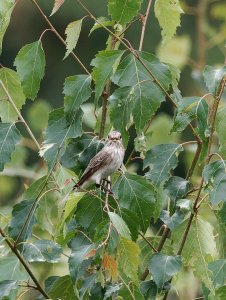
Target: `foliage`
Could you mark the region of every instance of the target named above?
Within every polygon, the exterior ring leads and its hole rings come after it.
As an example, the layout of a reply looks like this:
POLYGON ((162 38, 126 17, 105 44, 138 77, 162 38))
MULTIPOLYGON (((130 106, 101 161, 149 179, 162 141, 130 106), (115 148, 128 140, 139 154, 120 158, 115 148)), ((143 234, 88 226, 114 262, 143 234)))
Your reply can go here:
MULTIPOLYGON (((36 41, 22 46, 13 62, 16 70, 0 65, 0 171, 7 172, 13 170, 20 181, 21 186, 10 208, 3 209, 0 215, 0 299, 19 299, 30 290, 32 299, 61 299, 65 300, 90 299, 166 299, 169 291, 175 297, 172 287, 176 286, 184 274, 192 271, 206 299, 224 299, 226 266, 225 255, 225 193, 226 189, 225 130, 224 126, 226 106, 223 101, 226 76, 226 67, 203 66, 203 74, 199 79, 204 90, 196 96, 183 97, 178 87, 180 72, 177 66, 165 63, 153 54, 143 50, 143 41, 149 9, 153 10, 161 28, 162 43, 168 47, 178 43, 177 39, 187 42, 188 37, 177 37, 173 40, 183 12, 179 0, 156 0, 153 9, 149 0, 145 14, 139 15, 147 4, 140 0, 127 1, 119 0, 108 0, 108 16, 96 18, 80 0, 75 1, 79 7, 84 8, 85 14, 66 25, 64 41, 35 0, 33 3, 47 22, 51 30, 65 46, 65 58, 73 57, 83 70, 78 74, 68 74, 62 85, 62 105, 50 111, 50 107, 37 99, 42 81, 49 66, 46 62, 46 50, 42 45, 46 29, 36 41), (91 159, 104 147, 108 132, 111 128, 121 132, 123 144, 127 151, 122 169, 111 176, 111 187, 79 189, 73 187, 91 159), (97 30, 103 30, 109 34, 106 48, 99 50, 87 68, 73 51, 76 47, 85 22, 89 17, 94 22, 89 29, 90 34, 97 30), (127 40, 127 32, 138 21, 142 21, 142 31, 139 50, 133 48, 133 41, 127 40), (35 165, 29 168, 25 160, 26 156, 25 147, 35 156, 35 165), (174 113, 173 119, 157 113, 164 108, 174 113), (93 116, 95 124, 92 128, 85 121, 93 116), (41 269, 43 280, 36 276, 41 269), (26 116, 28 106, 28 121, 26 116)), ((2 0, 0 7, 0 54, 2 49, 2 43, 15 3, 11 0, 2 0)), ((53 15, 66 5, 65 0, 55 0, 51 9, 53 15)), ((215 8, 212 13, 221 17, 220 10, 215 8)), ((186 62, 187 45, 184 54, 181 65, 186 62)), ((162 48, 158 51, 160 58, 165 57, 162 48)))

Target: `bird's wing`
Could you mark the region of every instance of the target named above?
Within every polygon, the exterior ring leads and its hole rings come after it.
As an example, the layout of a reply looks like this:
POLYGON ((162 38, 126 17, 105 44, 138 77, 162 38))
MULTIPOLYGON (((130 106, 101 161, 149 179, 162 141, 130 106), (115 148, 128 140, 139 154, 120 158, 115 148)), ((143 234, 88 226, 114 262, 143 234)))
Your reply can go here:
POLYGON ((96 154, 90 161, 82 176, 77 184, 77 185, 81 185, 91 176, 100 168, 104 165, 109 163, 107 162, 111 160, 111 156, 109 151, 107 147, 104 147, 101 151, 96 154))

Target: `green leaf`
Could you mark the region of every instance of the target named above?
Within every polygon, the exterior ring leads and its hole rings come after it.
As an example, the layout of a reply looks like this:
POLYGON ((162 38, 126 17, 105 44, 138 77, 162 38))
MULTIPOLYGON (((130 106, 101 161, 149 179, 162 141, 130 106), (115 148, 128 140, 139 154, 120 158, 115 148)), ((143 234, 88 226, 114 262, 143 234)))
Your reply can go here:
POLYGON ((109 0, 108 5, 108 9, 109 13, 114 21, 116 21, 122 25, 123 26, 134 18, 137 14, 141 7, 141 5, 143 1, 141 0, 135 0, 131 1, 125 0, 127 1, 117 0, 109 0))
POLYGON ((155 186, 158 186, 164 183, 170 176, 170 171, 176 167, 178 162, 178 156, 181 151, 183 151, 183 147, 179 144, 159 144, 161 145, 156 145, 150 150, 146 153, 146 156, 144 162, 144 168, 150 167, 148 172, 146 172, 146 178, 147 178, 153 182, 155 186))
POLYGON ((209 266, 209 268, 213 273, 212 277, 213 281, 215 287, 218 288, 225 285, 226 283, 226 259, 221 259, 210 263, 209 266))
POLYGON ((20 77, 23 89, 25 95, 32 100, 36 98, 39 90, 41 81, 44 76, 45 70, 45 55, 42 47, 41 40, 28 44, 21 48, 19 52, 16 57, 14 64, 20 77))
POLYGON ((129 87, 124 87, 116 90, 115 91, 109 98, 110 116, 111 121, 115 129, 119 131, 121 133, 123 141, 125 146, 128 144, 129 139, 128 130, 132 122, 131 121, 131 116, 133 101, 133 90, 129 87))
POLYGON ((76 46, 78 41, 81 30, 83 18, 79 20, 75 21, 68 24, 67 27, 65 31, 66 36, 66 49, 67 49, 66 53, 64 57, 64 59, 71 53, 76 46))
POLYGON ((18 285, 17 286, 17 281, 13 280, 5 280, 0 282, 0 299, 1 299, 6 296, 9 296, 10 292, 15 289, 17 289, 18 285))
POLYGON ((164 189, 171 200, 175 201, 182 198, 187 194, 191 187, 191 183, 183 178, 176 176, 171 176, 164 186, 164 189))
POLYGON ((137 224, 139 223, 139 219, 136 213, 136 212, 131 211, 125 208, 120 208, 119 210, 119 214, 123 220, 124 220, 128 227, 131 234, 131 237, 133 241, 136 241, 138 237, 139 226, 138 228, 137 224))
POLYGON ((81 137, 71 140, 69 140, 69 142, 66 148, 66 150, 63 156, 61 161, 63 165, 64 166, 68 168, 73 168, 77 167, 78 171, 83 170, 87 167, 88 164, 92 157, 93 157, 101 150, 104 145, 103 142, 98 139, 98 137, 87 134, 83 134, 81 137))
POLYGON ((97 20, 99 22, 95 22, 89 33, 89 35, 94 31, 97 29, 102 28, 103 28, 100 24, 100 23, 107 27, 109 26, 113 27, 114 23, 113 21, 108 19, 109 18, 104 17, 101 17, 97 18, 97 20))
MULTIPOLYGON (((10 69, 6 68, 1 68, 0 71, 0 79, 3 83, 19 111, 24 104, 26 99, 22 89, 18 74, 14 71, 10 69)), ((1 102, 0 109, 0 115, 2 122, 13 122, 17 120, 18 116, 11 104, 9 102, 7 96, 1 86, 0 87, 0 98, 1 102)))
POLYGON ((119 204, 120 206, 136 213, 139 219, 139 224, 143 232, 145 232, 149 224, 150 220, 153 215, 153 213, 155 206, 155 191, 153 187, 144 177, 128 173, 124 173, 118 180, 114 185, 113 190, 119 200, 119 204))
POLYGON ((131 279, 136 283, 138 283, 138 274, 139 258, 140 250, 136 243, 123 237, 121 237, 118 245, 117 252, 117 261, 121 272, 131 279))
POLYGON ((10 161, 12 152, 15 150, 15 146, 20 140, 21 136, 15 125, 16 124, 4 123, 0 123, 0 170, 1 172, 4 168, 5 163, 9 162, 10 161))
POLYGON ((64 275, 66 276, 59 277, 54 281, 48 293, 52 299, 57 300, 55 299, 70 300, 78 300, 78 298, 75 293, 75 290, 74 285, 70 276, 68 275, 64 275))
POLYGON ((160 218, 170 229, 171 230, 175 229, 178 225, 182 223, 184 219, 184 214, 182 212, 178 211, 176 211, 171 217, 169 211, 163 210, 160 215, 160 218))
POLYGON ((64 99, 64 110, 66 115, 67 121, 72 122, 73 122, 73 117, 76 112, 80 107, 82 103, 83 103, 89 99, 92 91, 90 86, 91 82, 91 77, 88 75, 76 75, 74 76, 70 76, 65 79, 64 88, 63 92, 65 96, 64 99))
POLYGON ((0 271, 1 269, 0 276, 0 283, 1 281, 10 280, 20 280, 20 281, 29 279, 28 278, 28 275, 24 268, 21 264, 16 256, 14 255, 15 256, 11 256, 1 257, 0 262, 0 271))
POLYGON ((51 16, 57 12, 61 6, 65 1, 66 0, 55 0, 53 9, 50 16, 51 16))
POLYGON ((149 281, 145 281, 141 282, 140 287, 142 293, 145 297, 145 299, 155 300, 156 299, 157 291, 157 287, 154 281, 152 280, 147 280, 149 281))
POLYGON ((145 299, 140 290, 138 286, 137 285, 130 282, 127 282, 129 283, 123 285, 119 291, 118 296, 117 298, 116 296, 116 300, 143 300, 145 299))
POLYGON ((9 24, 11 16, 11 14, 14 8, 15 1, 13 0, 3 0, 0 7, 0 54, 1 56, 2 48, 2 43, 4 36, 9 24))
MULTIPOLYGON (((130 86, 134 86, 141 83, 143 81, 153 81, 153 78, 151 76, 141 63, 135 58, 133 54, 128 54, 122 61, 119 65, 116 72, 112 79, 114 83, 121 87, 130 86)), ((143 62, 154 75, 164 88, 165 88, 167 91, 171 83, 171 73, 167 65, 159 61, 159 59, 152 54, 147 52, 138 52, 139 55, 143 62)))
MULTIPOLYGON (((209 222, 205 221, 198 216, 193 221, 190 228, 182 254, 184 260, 184 264, 188 266, 193 266, 195 274, 199 279, 205 283, 206 287, 212 292, 214 291, 213 282, 211 277, 211 273, 208 267, 208 264, 216 259, 218 255, 216 245, 214 234, 214 230, 212 226, 209 222)), ((185 221, 175 229, 172 233, 172 239, 174 243, 175 251, 177 252, 183 236, 184 231, 187 225, 187 221, 185 221)))
POLYGON ((217 95, 219 87, 221 81, 226 75, 226 66, 216 69, 214 67, 210 66, 206 66, 203 72, 204 80, 207 87, 210 93, 211 93, 215 96, 217 95))
POLYGON ((71 278, 75 281, 82 276, 85 270, 84 267, 84 263, 88 262, 87 261, 89 252, 94 249, 94 245, 88 240, 86 236, 81 233, 80 233, 76 235, 76 237, 71 240, 69 244, 69 247, 72 251, 69 260, 69 268, 71 276, 71 278))
POLYGON ((208 183, 208 187, 210 199, 212 205, 217 205, 222 201, 226 201, 225 197, 226 187, 225 181, 226 179, 226 161, 224 160, 220 160, 209 164, 204 168, 203 172, 204 180, 208 183))
POLYGON ((116 229, 120 236, 125 237, 123 238, 131 239, 130 232, 130 231, 127 225, 123 219, 118 215, 117 214, 112 212, 108 212, 109 217, 115 229, 116 229))
POLYGON ((25 259, 29 262, 48 262, 55 263, 59 261, 62 253, 62 249, 59 245, 54 242, 50 240, 38 240, 33 242, 25 243, 23 247, 23 255, 25 259))
POLYGON ((162 30, 161 33, 163 40, 163 44, 164 44, 170 40, 175 34, 178 26, 180 26, 180 16, 183 12, 183 10, 181 9, 179 0, 170 1, 168 0, 156 0, 154 8, 155 15, 158 20, 159 23, 162 30))
POLYGON ((12 215, 12 219, 9 224, 8 228, 8 232, 9 236, 15 240, 17 239, 23 227, 23 231, 20 237, 18 242, 21 242, 26 240, 31 237, 32 231, 32 229, 35 223, 36 223, 35 210, 36 209, 38 204, 35 204, 34 199, 30 199, 28 200, 24 200, 17 204, 13 207, 12 215), (31 210, 32 210, 29 222, 27 222, 28 214, 29 214, 31 210))
POLYGON ((122 56, 124 52, 125 51, 119 50, 108 50, 106 51, 99 51, 95 59, 92 60, 91 65, 94 66, 92 73, 92 76, 95 83, 95 100, 96 106, 102 93, 107 82, 111 77, 114 73, 122 56))
POLYGON ((219 149, 224 156, 226 156, 226 128, 224 125, 225 120, 226 116, 226 106, 222 106, 218 109, 216 117, 216 131, 217 131, 220 144, 220 148, 219 149))
POLYGON ((97 225, 107 218, 107 215, 103 213, 103 211, 104 203, 97 197, 94 196, 96 195, 85 194, 80 200, 77 206, 76 216, 76 220, 78 224, 79 225, 86 229, 90 234, 94 234, 97 225))
POLYGON ((170 280, 180 269, 182 264, 181 261, 181 257, 177 255, 178 256, 169 256, 162 254, 158 253, 153 255, 150 261, 150 263, 148 267, 153 277, 153 279, 159 288, 162 289, 164 285, 164 283, 170 280))
POLYGON ((43 144, 42 149, 39 154, 44 157, 48 164, 51 169, 58 159, 59 161, 65 151, 65 143, 68 138, 75 138, 81 135, 82 129, 82 125, 81 125, 83 113, 80 109, 75 112, 72 119, 70 125, 68 125, 64 115, 64 112, 62 108, 54 110, 50 113, 49 117, 48 126, 45 133, 45 140, 43 144))

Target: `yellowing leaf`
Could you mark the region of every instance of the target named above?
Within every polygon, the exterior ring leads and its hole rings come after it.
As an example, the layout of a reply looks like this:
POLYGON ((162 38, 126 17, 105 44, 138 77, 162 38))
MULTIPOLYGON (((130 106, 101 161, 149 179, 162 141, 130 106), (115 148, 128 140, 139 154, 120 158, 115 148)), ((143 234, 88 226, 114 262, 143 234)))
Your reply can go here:
POLYGON ((117 263, 112 257, 107 254, 104 254, 102 261, 102 265, 103 269, 108 270, 113 280, 117 280, 118 274, 118 267, 117 263))
POLYGON ((94 256, 96 254, 96 250, 94 249, 92 249, 92 250, 88 252, 85 256, 86 260, 87 259, 94 256))
POLYGON ((50 16, 51 16, 59 10, 59 9, 65 1, 66 0, 55 0, 53 9, 50 16))
POLYGON ((65 59, 72 51, 75 47, 76 47, 79 36, 81 31, 82 21, 84 19, 80 19, 82 20, 79 20, 69 23, 65 31, 66 37, 67 35, 66 42, 66 46, 67 50, 65 55, 64 58, 65 59))
POLYGON ((0 6, 0 55, 2 51, 2 44, 3 38, 4 36, 10 21, 11 14, 13 10, 15 3, 15 1, 13 0, 2 0, 0 6))
POLYGON ((183 11, 180 6, 179 1, 180 0, 156 0, 154 8, 156 18, 158 19, 161 29, 162 27, 162 32, 161 32, 163 40, 163 44, 164 44, 172 38, 176 32, 177 27, 180 25, 180 14, 184 12, 183 11))
POLYGON ((132 241, 125 238, 121 237, 119 242, 117 255, 117 259, 119 266, 120 271, 125 274, 135 282, 138 282, 138 275, 137 275, 139 263, 139 259, 140 249, 137 245, 137 244, 132 241))

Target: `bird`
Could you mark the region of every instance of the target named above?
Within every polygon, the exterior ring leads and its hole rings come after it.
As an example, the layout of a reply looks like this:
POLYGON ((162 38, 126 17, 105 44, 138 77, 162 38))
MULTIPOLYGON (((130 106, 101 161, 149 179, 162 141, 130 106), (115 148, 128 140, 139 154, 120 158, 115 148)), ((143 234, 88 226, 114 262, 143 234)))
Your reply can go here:
POLYGON ((121 167, 124 158, 125 150, 123 146, 122 141, 121 133, 117 131, 112 131, 108 134, 108 138, 106 143, 102 150, 95 155, 90 161, 87 167, 81 177, 79 181, 74 185, 73 189, 79 188, 79 187, 84 189, 93 183, 95 183, 96 187, 100 187, 102 180, 106 180, 108 176, 109 176, 121 167))

